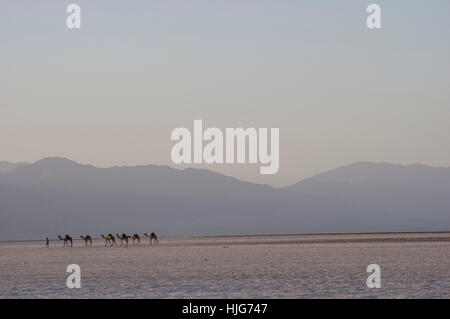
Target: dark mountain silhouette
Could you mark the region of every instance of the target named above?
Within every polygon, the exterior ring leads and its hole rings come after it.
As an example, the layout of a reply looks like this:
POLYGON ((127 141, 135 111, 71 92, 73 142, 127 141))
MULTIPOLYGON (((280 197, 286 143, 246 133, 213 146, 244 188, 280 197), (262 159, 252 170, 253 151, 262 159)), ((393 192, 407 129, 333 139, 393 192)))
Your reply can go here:
POLYGON ((11 170, 0 174, 0 235, 2 239, 54 237, 58 234, 145 232, 154 231, 162 235, 196 235, 219 234, 367 231, 424 230, 442 230, 450 228, 449 208, 450 202, 443 194, 450 190, 450 169, 433 168, 420 165, 404 166, 388 164, 359 163, 321 174, 292 186, 281 189, 245 182, 203 169, 191 169, 180 170, 164 166, 149 165, 145 166, 100 168, 89 165, 84 165, 62 158, 46 158, 29 165, 18 165, 11 170))

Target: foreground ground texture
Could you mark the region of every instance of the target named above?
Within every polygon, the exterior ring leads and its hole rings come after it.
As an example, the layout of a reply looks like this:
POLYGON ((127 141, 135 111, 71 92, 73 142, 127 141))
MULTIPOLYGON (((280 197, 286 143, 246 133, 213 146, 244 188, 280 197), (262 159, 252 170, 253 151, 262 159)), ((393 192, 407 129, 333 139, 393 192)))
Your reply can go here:
POLYGON ((84 248, 84 242, 74 241, 74 248, 62 248, 62 242, 52 242, 49 249, 44 248, 44 242, 0 242, 0 298, 361 298, 450 298, 450 233, 399 234, 286 235, 185 238, 160 238, 159 246, 149 246, 147 240, 139 247, 104 247, 104 241, 95 240, 92 247, 84 248), (66 285, 67 274, 66 267, 70 264, 78 264, 81 268, 81 289, 69 289, 66 285), (365 282, 370 274, 365 271, 369 264, 378 264, 381 268, 381 289, 369 289, 365 282))

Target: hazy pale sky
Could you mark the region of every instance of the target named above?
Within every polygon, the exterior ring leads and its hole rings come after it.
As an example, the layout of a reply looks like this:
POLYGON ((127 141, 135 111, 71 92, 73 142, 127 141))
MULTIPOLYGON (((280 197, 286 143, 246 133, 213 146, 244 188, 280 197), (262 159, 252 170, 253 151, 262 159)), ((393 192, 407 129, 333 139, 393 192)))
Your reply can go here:
POLYGON ((48 156, 61 156, 102 167, 117 165, 164 164, 179 167, 171 163, 170 152, 174 142, 170 141, 170 134, 175 127, 193 128, 194 119, 202 119, 204 127, 280 127, 280 169, 277 175, 259 175, 259 165, 196 165, 243 179, 277 186, 290 184, 319 172, 357 161, 391 162, 404 164, 421 163, 437 166, 450 166, 450 4, 449 0, 419 1, 300 1, 276 0, 206 1, 116 1, 108 0, 86 1, 33 1, 9 0, 3 2, 0 20, 0 161, 35 161, 48 156), (366 26, 366 6, 371 3, 380 4, 382 11, 382 29, 370 31, 366 26), (71 2, 81 5, 81 30, 71 30, 66 27, 66 8, 71 2))

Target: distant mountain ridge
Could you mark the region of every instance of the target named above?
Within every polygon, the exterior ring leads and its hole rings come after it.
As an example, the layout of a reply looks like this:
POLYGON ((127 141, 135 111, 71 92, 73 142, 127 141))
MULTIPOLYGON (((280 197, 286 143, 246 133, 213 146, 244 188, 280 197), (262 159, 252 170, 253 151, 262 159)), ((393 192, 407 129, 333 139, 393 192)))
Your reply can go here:
POLYGON ((361 162, 357 162, 347 166, 342 166, 332 170, 318 174, 310 178, 305 179, 288 188, 294 188, 298 185, 302 185, 313 182, 315 183, 320 182, 356 184, 367 181, 372 183, 389 184, 404 184, 412 182, 416 184, 427 183, 427 185, 433 185, 437 182, 441 183, 446 183, 450 182, 450 167, 433 167, 420 164, 415 164, 405 165, 385 163, 361 162))
POLYGON ((384 163, 359 162, 322 173, 301 181, 294 185, 282 188, 292 192, 306 194, 341 201, 362 209, 369 207, 380 213, 382 212, 388 216, 403 215, 403 225, 412 228, 420 224, 424 229, 433 228, 438 224, 448 228, 450 223, 450 168, 440 167, 432 167, 420 164, 403 165, 384 163))
POLYGON ((246 182, 203 169, 175 169, 167 166, 149 165, 144 166, 99 168, 89 165, 82 165, 64 158, 46 158, 32 164, 16 165, 0 173, 0 239, 53 237, 59 234, 72 233, 76 235, 84 233, 96 234, 114 232, 142 232, 155 231, 164 235, 200 235, 323 232, 332 232, 446 230, 450 229, 450 168, 435 168, 418 164, 405 166, 393 164, 360 162, 319 174, 288 187, 278 188, 246 182))
POLYGON ((12 163, 5 161, 0 161, 0 173, 6 173, 11 171, 17 167, 20 166, 31 165, 30 163, 26 162, 16 163, 12 163))

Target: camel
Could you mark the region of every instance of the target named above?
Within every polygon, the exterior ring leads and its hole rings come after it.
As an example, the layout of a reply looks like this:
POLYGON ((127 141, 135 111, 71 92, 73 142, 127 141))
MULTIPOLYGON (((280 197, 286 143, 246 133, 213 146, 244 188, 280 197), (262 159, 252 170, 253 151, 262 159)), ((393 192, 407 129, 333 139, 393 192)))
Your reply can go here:
POLYGON ((106 235, 106 236, 102 234, 102 235, 99 236, 104 239, 105 239, 105 247, 108 243, 112 246, 113 245, 117 245, 117 244, 113 235, 111 234, 106 235))
POLYGON ((105 247, 109 241, 109 237, 108 237, 103 234, 101 234, 100 237, 104 239, 105 239, 105 247))
POLYGON ((92 245, 92 237, 89 235, 85 235, 87 236, 80 235, 80 238, 84 240, 85 242, 85 247, 88 246, 88 241, 91 247, 92 245))
POLYGON ((118 246, 117 245, 114 235, 113 235, 110 233, 108 235, 110 243, 111 241, 111 246, 114 245, 118 246))
POLYGON ((116 233, 116 235, 121 241, 121 245, 123 245, 123 241, 125 241, 126 246, 128 246, 128 238, 132 238, 131 237, 126 235, 125 233, 122 233, 122 235, 120 235, 116 233))
POLYGON ((146 233, 144 233, 144 237, 148 238, 149 240, 150 245, 152 245, 152 239, 154 244, 155 243, 158 244, 158 239, 157 235, 153 232, 149 235, 146 233))
POLYGON ((62 237, 59 235, 57 236, 59 239, 64 241, 64 243, 63 247, 67 246, 66 245, 68 246, 68 241, 70 241, 71 245, 71 247, 73 247, 73 243, 72 238, 68 235, 67 234, 63 237, 62 237))
POLYGON ((128 238, 131 238, 133 241, 133 247, 135 244, 135 240, 137 241, 137 245, 140 246, 140 237, 139 235, 135 233, 135 234, 128 238))

